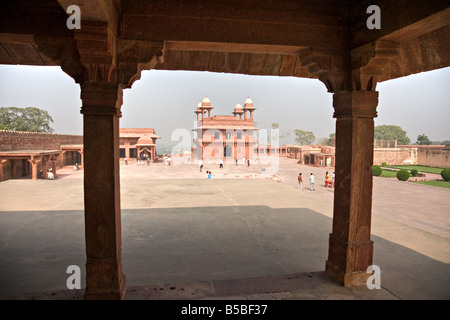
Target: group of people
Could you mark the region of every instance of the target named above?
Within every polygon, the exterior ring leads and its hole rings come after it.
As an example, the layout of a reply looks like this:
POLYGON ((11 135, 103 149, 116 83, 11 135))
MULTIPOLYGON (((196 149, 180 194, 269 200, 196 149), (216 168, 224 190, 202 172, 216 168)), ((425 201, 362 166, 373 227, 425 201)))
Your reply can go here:
MULTIPOLYGON (((328 171, 326 171, 325 178, 325 187, 327 188, 329 187, 334 188, 335 178, 335 172, 331 173, 333 174, 331 176, 328 171)), ((311 173, 309 177, 310 186, 310 190, 312 191, 316 191, 315 184, 315 177, 313 173, 311 173)), ((302 173, 299 173, 298 178, 299 189, 303 190, 303 178, 302 173)))

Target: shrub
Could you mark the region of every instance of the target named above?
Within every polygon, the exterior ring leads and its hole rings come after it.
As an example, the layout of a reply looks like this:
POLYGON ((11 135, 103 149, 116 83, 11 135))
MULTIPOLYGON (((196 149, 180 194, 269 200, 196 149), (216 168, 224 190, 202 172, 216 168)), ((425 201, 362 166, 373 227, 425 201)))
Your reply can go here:
POLYGON ((385 166, 386 168, 387 164, 386 162, 382 162, 381 164, 384 168, 385 166))
POLYGON ((441 175, 444 180, 446 181, 450 181, 450 168, 445 168, 447 169, 444 169, 441 171, 441 175))
POLYGON ((380 176, 382 174, 382 170, 380 166, 376 165, 373 165, 372 168, 372 175, 375 176, 380 176))
POLYGON ((403 181, 407 181, 410 177, 410 172, 409 174, 408 170, 404 169, 400 169, 397 173, 396 176, 398 180, 403 181))
POLYGON ((416 177, 418 174, 418 170, 416 169, 412 169, 411 171, 411 175, 414 177, 416 177))

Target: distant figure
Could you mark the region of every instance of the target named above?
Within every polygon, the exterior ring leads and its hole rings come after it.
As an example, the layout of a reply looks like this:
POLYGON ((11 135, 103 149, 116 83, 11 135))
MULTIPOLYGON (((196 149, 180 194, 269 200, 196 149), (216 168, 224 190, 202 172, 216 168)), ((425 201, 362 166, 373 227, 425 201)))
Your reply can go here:
POLYGON ((302 177, 302 173, 299 173, 298 178, 298 183, 301 190, 303 190, 302 181, 303 183, 302 177))
POLYGON ((201 173, 202 171, 203 166, 203 162, 201 159, 199 162, 199 167, 201 173))
POLYGON ((235 163, 236 167, 238 164, 238 159, 236 158, 235 163))
POLYGON ((219 168, 223 168, 223 159, 220 159, 219 164, 219 168))
POLYGON ((209 171, 208 172, 207 178, 210 179, 211 179, 212 175, 212 173, 213 172, 209 171))
POLYGON ((148 157, 146 158, 147 166, 150 166, 150 157, 148 157))
POLYGON ((331 184, 331 188, 334 188, 335 180, 335 172, 332 173, 331 184))
POLYGON ((309 178, 310 182, 310 189, 311 191, 315 191, 315 177, 313 173, 311 173, 309 178))
POLYGON ((250 159, 248 159, 247 162, 247 166, 250 167, 250 159))
POLYGON ((127 164, 128 166, 128 161, 126 157, 125 157, 124 161, 126 166, 127 164))
POLYGON ((77 162, 74 166, 74 171, 78 171, 80 169, 78 164, 77 162))
POLYGON ((48 179, 50 180, 54 180, 54 175, 52 171, 52 169, 50 169, 48 173, 48 179))
POLYGON ((141 164, 140 163, 140 159, 138 157, 137 159, 137 165, 141 164))
POLYGON ((328 171, 326 171, 325 180, 325 187, 328 188, 331 178, 331 177, 328 171))

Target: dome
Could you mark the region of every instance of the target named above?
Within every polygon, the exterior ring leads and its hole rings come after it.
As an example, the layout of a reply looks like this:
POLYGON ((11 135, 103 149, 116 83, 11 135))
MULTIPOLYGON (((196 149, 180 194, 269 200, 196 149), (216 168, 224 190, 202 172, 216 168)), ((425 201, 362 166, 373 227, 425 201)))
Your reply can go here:
POLYGON ((237 105, 236 103, 235 109, 242 109, 242 107, 240 103, 238 103, 237 105))
POLYGON ((210 102, 209 97, 208 99, 206 95, 205 97, 202 101, 202 104, 207 103, 211 103, 211 100, 210 102))
POLYGON ((200 109, 202 105, 202 104, 200 101, 197 106, 197 109, 200 109))
POLYGON ((253 104, 253 102, 249 97, 245 100, 245 104, 253 104))

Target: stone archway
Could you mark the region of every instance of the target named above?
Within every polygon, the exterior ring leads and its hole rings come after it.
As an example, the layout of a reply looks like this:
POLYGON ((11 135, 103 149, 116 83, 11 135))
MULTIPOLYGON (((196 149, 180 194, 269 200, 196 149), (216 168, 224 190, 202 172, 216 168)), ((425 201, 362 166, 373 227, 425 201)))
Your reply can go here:
POLYGON ((381 81, 450 65, 450 49, 446 45, 449 34, 450 9, 446 3, 417 0, 412 7, 407 2, 381 1, 384 28, 370 31, 366 25, 368 1, 349 1, 344 5, 338 0, 309 1, 250 1, 231 3, 215 0, 194 2, 178 0, 168 2, 99 0, 78 1, 82 9, 81 30, 66 29, 67 14, 65 10, 72 2, 64 0, 44 0, 31 7, 26 0, 8 1, 0 14, 0 63, 15 64, 59 65, 81 86, 85 166, 84 181, 86 246, 86 299, 122 299, 125 292, 125 277, 122 271, 119 154, 119 120, 121 116, 122 92, 140 78, 140 71, 149 69, 210 71, 262 75, 292 76, 320 79, 332 94, 336 121, 336 177, 333 225, 329 239, 329 251, 325 268, 328 274, 345 286, 365 284, 367 266, 372 265, 373 243, 370 238, 372 178, 370 169, 373 159, 373 132, 378 96, 375 85, 381 81), (95 188, 100 179, 106 188, 95 188))

